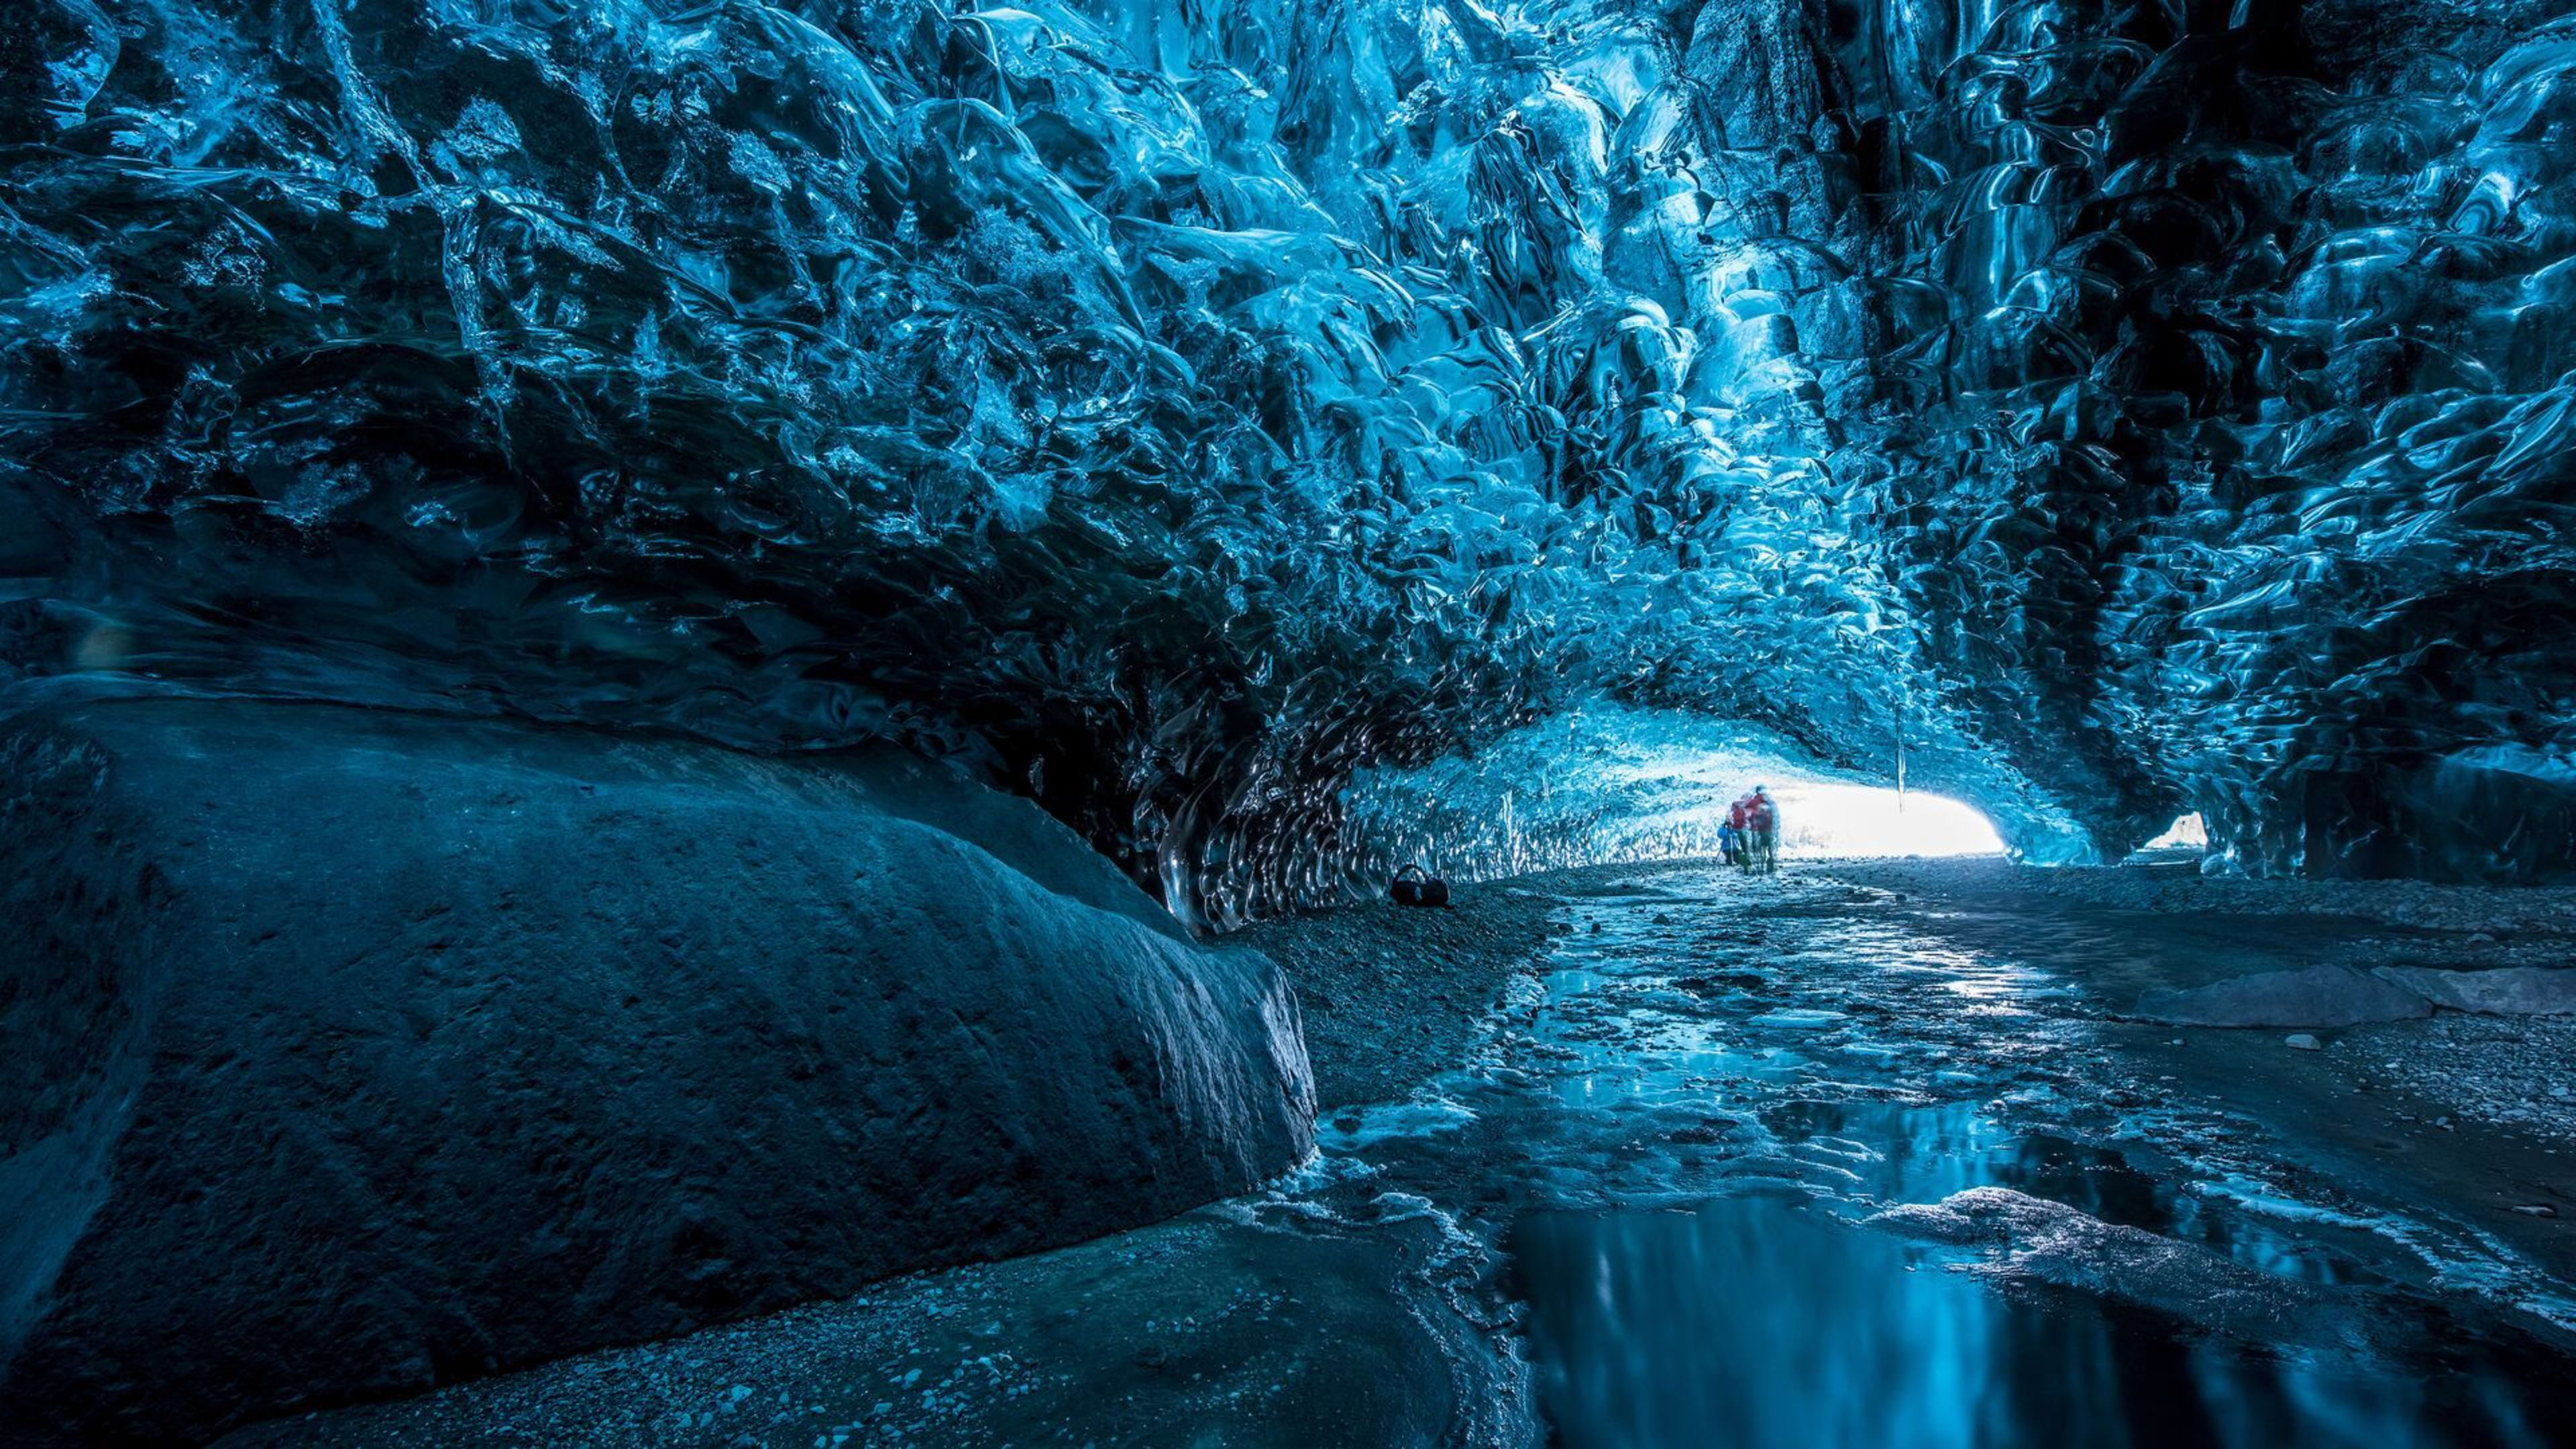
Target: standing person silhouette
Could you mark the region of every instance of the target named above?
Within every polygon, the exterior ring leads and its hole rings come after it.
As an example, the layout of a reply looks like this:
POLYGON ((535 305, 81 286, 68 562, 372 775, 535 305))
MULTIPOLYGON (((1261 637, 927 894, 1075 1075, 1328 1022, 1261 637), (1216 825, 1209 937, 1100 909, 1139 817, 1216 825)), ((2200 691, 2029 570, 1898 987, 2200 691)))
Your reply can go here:
POLYGON ((1730 813, 1730 822, 1740 822, 1743 867, 1749 873, 1777 873, 1777 854, 1778 808, 1764 785, 1757 785, 1751 793, 1736 802, 1730 813))

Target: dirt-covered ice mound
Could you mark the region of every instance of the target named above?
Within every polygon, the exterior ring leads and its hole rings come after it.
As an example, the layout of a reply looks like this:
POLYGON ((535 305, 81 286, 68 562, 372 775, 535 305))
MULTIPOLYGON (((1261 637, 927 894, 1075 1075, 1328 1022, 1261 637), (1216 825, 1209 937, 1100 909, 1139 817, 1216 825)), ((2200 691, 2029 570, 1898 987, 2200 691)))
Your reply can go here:
POLYGON ((2466 970, 2384 966, 2370 971, 2328 964, 2303 970, 2255 973, 2196 988, 2152 990, 2141 995, 2137 1014, 2151 1020, 2189 1026, 2329 1029, 2425 1017, 2440 1009, 2499 1015, 2552 1015, 2576 1013, 2576 969, 2532 967, 2466 970))
POLYGON ((2326 965, 2302 970, 2256 973, 2196 988, 2152 990, 2141 995, 2137 1013, 2149 1019, 2178 1025, 2230 1027, 2333 1028, 2429 1016, 2434 1008, 2422 995, 2371 973, 2342 966, 2326 965))
POLYGON ((23 720, 0 746, 0 928, 13 943, 0 986, 0 1434, 169 1442, 265 1412, 399 1392, 590 1346, 645 1339, 830 1294, 904 1267, 1025 1252, 1144 1222, 1241 1189, 1308 1151, 1312 1090, 1291 996, 1266 958, 1199 947, 1099 857, 1030 806, 902 764, 779 760, 684 744, 322 706, 124 702, 23 720))

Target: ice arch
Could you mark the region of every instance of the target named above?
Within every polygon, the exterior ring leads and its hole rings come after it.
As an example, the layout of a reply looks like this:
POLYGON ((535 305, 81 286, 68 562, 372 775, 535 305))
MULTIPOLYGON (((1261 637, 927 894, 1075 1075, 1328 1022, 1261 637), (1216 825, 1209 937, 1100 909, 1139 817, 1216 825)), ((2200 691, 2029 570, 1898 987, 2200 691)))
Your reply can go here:
POLYGON ((1349 817, 1368 843, 1367 866, 1376 873, 1413 859, 1472 880, 1586 864, 1712 855, 1727 804, 1758 782, 1782 799, 1787 849, 1806 854, 1855 856, 2013 851, 2037 862, 2089 859, 2083 834, 2071 819, 2034 797, 2012 795, 1996 779, 1943 768, 1940 759, 1914 761, 1949 791, 1985 791, 1985 808, 1934 789, 1897 792, 1877 770, 1831 761, 1776 731, 1707 719, 1687 712, 1646 710, 1595 701, 1513 733, 1487 749, 1415 770, 1366 772, 1350 788, 1349 817))

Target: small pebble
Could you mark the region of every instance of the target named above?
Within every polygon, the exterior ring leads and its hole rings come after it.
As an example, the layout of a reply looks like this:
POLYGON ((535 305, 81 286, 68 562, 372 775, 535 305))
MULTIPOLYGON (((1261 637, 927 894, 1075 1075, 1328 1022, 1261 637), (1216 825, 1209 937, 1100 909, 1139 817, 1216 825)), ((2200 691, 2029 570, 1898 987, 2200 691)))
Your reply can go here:
POLYGON ((2306 1033, 2296 1033, 2288 1036, 2283 1040, 2286 1046, 2294 1049, 2312 1051, 2322 1049, 2323 1043, 2314 1035, 2306 1033))

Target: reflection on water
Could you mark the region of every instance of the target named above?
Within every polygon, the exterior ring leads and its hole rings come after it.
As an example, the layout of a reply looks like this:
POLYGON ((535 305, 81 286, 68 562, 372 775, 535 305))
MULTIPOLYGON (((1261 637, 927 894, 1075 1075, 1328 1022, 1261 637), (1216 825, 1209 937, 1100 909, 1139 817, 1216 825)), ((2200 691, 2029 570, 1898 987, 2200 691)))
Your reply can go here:
MULTIPOLYGON (((1577 1446, 2305 1445, 2576 1444, 2576 1379, 2564 1361, 2515 1337, 2465 1329, 2381 1274, 2389 1244, 2333 1229, 2333 1214, 2251 1215, 2193 1187, 2208 1169, 2166 1159, 2142 1168, 2122 1149, 2081 1140, 2103 1130, 2136 1146, 2135 1115, 2114 1102, 2155 1102, 2104 1048, 2066 980, 2043 967, 1928 941, 1862 898, 1791 891, 1758 905, 1720 895, 1583 903, 1527 1031, 1545 1105, 1479 1104, 1519 1147, 1589 1168, 1557 1171, 1507 1229, 1508 1287, 1525 1302, 1541 1407, 1558 1441, 1577 1446), (1872 1211, 1999 1187, 2082 1215, 2063 1242, 1928 1246, 1861 1223, 1872 1211), (2034 1245, 2036 1271, 2008 1270, 2000 1260, 2034 1245), (1636 1129, 1641 1112, 1664 1126, 1661 1145, 1636 1129)), ((2230 1161, 2226 1138, 2167 1134, 2166 1150, 2230 1161)))
POLYGON ((1523 1115, 1521 1140, 1597 1141, 1605 1104, 1693 1121, 1667 1138, 1706 1146, 1636 1171, 1633 1154, 1602 1159, 1597 1196, 1534 1201, 1508 1228, 1508 1285, 1525 1302, 1541 1407, 1556 1439, 1570 1446, 1828 1446, 2576 1444, 2576 1373, 2522 1337, 2466 1328, 2381 1273, 2417 1267, 2328 1213, 2252 1214, 2197 1188, 2212 1171, 2244 1166, 2228 1133, 2166 1132, 2154 1166, 2132 1161, 2157 1097, 2105 1048, 2065 980, 2044 967, 1933 943, 1861 898, 1788 892, 1759 906, 1725 897, 1584 904, 1529 1034, 1545 1050, 1554 1112, 1523 1115), (2001 1188, 2039 1202, 2038 1242, 1924 1243, 1859 1221, 1888 1205, 1937 1203, 1970 1188, 2001 1188))
MULTIPOLYGON (((1904 1244, 1772 1199, 1744 1197, 1681 1214, 1533 1214, 1519 1224, 1512 1243, 1518 1283, 1532 1302, 1545 1408, 1569 1445, 1940 1446, 1992 1442, 1977 1432, 1982 1407, 1995 1399, 1996 1340, 2008 1315, 1999 1297, 1980 1285, 1938 1272, 1914 1272, 1904 1244)), ((2060 1377, 2079 1376, 2090 1353, 2071 1349, 2060 1377)), ((2026 1425, 2037 1433, 2065 1422, 2062 1411, 2026 1425)))
POLYGON ((1559 1441, 1576 1449, 1700 1445, 1942 1449, 1946 1446, 2245 1445, 2564 1444, 2576 1441, 2567 1382, 2540 1364, 2425 1365, 2420 1373, 2308 1354, 2274 1354, 2191 1333, 2154 1315, 2071 1294, 2008 1293, 1949 1268, 1939 1255, 1800 1203, 1751 1196, 1715 1201, 1690 1212, 1527 1214, 1511 1237, 1515 1283, 1531 1304, 1542 1402, 1559 1441))

